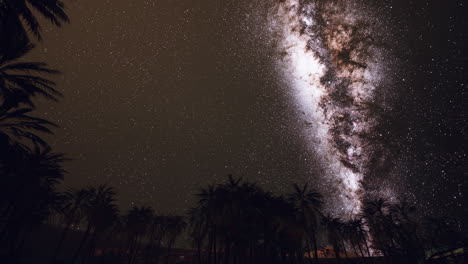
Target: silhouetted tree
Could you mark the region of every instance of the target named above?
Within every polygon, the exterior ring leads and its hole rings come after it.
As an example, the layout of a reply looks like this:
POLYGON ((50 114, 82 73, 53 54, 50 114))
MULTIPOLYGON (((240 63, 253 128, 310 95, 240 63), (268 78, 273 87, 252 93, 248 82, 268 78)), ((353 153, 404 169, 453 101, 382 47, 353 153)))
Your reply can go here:
POLYGON ((334 251, 335 257, 340 260, 340 252, 342 248, 343 250, 342 243, 342 223, 340 219, 339 218, 335 218, 330 215, 328 215, 324 217, 323 216, 322 223, 325 227, 327 231, 328 237, 328 241, 332 244, 334 251))
POLYGON ((82 237, 77 249, 72 259, 73 263, 80 255, 82 250, 89 238, 95 234, 97 230, 95 230, 101 226, 100 220, 101 221, 106 218, 104 221, 109 221, 108 218, 113 218, 113 215, 116 214, 117 210, 115 203, 115 192, 113 188, 106 185, 100 185, 97 187, 88 187, 89 196, 87 197, 87 201, 83 204, 83 208, 81 209, 84 213, 86 221, 86 228, 85 232, 82 237))
POLYGON ((370 235, 372 239, 372 243, 373 247, 381 252, 385 256, 389 256, 392 248, 394 248, 394 241, 392 235, 393 230, 393 226, 389 214, 389 209, 391 205, 387 200, 380 198, 379 199, 369 200, 364 201, 363 206, 363 216, 369 229, 370 235))
POLYGON ((152 207, 133 207, 127 214, 125 217, 126 230, 127 234, 127 244, 125 252, 128 252, 128 264, 134 263, 136 257, 141 247, 142 241, 145 235, 152 223, 154 218, 154 213, 152 207))
MULTIPOLYGON (((315 260, 318 264, 318 251, 316 234, 319 220, 321 214, 320 211, 322 203, 323 196, 319 193, 315 191, 310 189, 308 183, 301 187, 296 184, 293 184, 294 192, 288 195, 288 201, 293 204, 297 212, 299 221, 303 227, 304 231, 307 236, 308 253, 310 254, 310 246, 309 246, 311 241, 313 243, 314 255, 315 260)), ((310 261, 310 255, 309 256, 310 261)))
POLYGON ((67 160, 62 153, 55 153, 48 147, 42 147, 36 146, 30 150, 22 149, 15 153, 9 153, 14 155, 12 162, 2 166, 2 179, 6 186, 2 190, 0 209, 2 207, 2 213, 1 217, 3 225, 1 231, 2 237, 4 241, 8 241, 9 246, 15 246, 22 234, 41 224, 56 207, 59 199, 55 187, 58 183, 62 181, 65 172, 62 166, 63 162, 67 160))
POLYGON ((89 188, 82 188, 80 189, 74 189, 67 191, 63 194, 63 205, 59 211, 63 217, 64 223, 65 225, 58 243, 53 256, 53 262, 58 254, 69 231, 72 226, 78 226, 85 216, 85 204, 90 200, 92 193, 89 188))

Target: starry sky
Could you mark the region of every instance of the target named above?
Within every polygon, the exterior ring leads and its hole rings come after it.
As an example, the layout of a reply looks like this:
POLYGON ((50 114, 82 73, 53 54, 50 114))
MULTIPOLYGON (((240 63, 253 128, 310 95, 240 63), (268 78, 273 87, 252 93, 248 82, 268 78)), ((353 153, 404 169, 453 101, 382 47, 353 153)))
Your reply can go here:
POLYGON ((321 6, 293 0, 281 1, 167 1, 81 0, 68 2, 67 9, 72 22, 60 29, 44 24, 44 39, 28 59, 45 61, 64 73, 56 79, 64 97, 59 103, 42 102, 38 112, 61 126, 49 141, 59 151, 65 152, 74 160, 65 164, 68 172, 62 188, 108 183, 117 189, 119 205, 124 210, 133 205, 148 205, 163 213, 182 213, 193 204, 193 195, 200 187, 225 180, 227 174, 241 176, 277 193, 288 192, 292 183, 310 182, 327 195, 339 210, 359 207, 358 200, 367 194, 383 195, 393 199, 411 199, 429 213, 449 213, 466 218, 467 162, 465 142, 467 138, 465 105, 467 79, 465 50, 467 21, 463 17, 463 1, 346 1, 327 1, 321 6), (359 133, 347 133, 350 120, 358 120, 359 133), (377 110, 360 110, 371 103, 378 106, 377 110), (357 92, 339 93, 348 87, 357 87, 357 92), (316 68, 300 64, 303 58, 308 63, 316 63, 316 68))

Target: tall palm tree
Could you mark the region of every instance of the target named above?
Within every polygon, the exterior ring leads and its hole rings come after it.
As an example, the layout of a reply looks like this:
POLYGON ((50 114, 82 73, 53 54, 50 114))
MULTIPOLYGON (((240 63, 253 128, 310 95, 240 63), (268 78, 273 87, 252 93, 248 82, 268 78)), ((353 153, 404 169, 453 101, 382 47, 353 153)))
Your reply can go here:
POLYGON ((373 246, 377 249, 381 251, 384 256, 389 256, 391 249, 395 247, 392 233, 393 231, 393 223, 390 215, 389 215, 391 204, 386 200, 382 198, 377 199, 364 201, 362 214, 369 228, 370 233, 372 237, 373 242, 373 246))
POLYGON ((198 264, 202 264, 202 252, 203 242, 205 239, 208 232, 208 226, 205 224, 208 222, 203 211, 202 211, 200 207, 196 207, 189 210, 189 227, 190 236, 193 240, 192 242, 195 248, 197 248, 197 258, 198 264))
POLYGON ((83 235, 78 247, 73 256, 72 261, 75 262, 79 256, 85 244, 88 240, 91 234, 95 231, 97 223, 100 219, 101 212, 115 209, 115 192, 113 188, 109 186, 105 185, 100 185, 97 187, 88 187, 88 191, 90 194, 87 200, 83 205, 82 209, 85 214, 85 218, 87 223, 85 232, 83 235))
POLYGON ((206 188, 203 188, 196 196, 198 199, 196 208, 193 208, 193 215, 199 218, 197 220, 197 225, 201 226, 207 231, 208 237, 207 263, 215 262, 217 253, 216 244, 216 234, 217 228, 216 224, 220 216, 221 206, 219 203, 218 195, 219 191, 214 185, 210 185, 206 188))
POLYGON ((126 219, 126 228, 128 241, 127 246, 125 251, 128 252, 128 263, 130 264, 134 262, 136 257, 139 253, 142 241, 146 234, 154 219, 154 213, 152 207, 133 207, 129 211, 125 217, 126 219))
POLYGON ((420 263, 424 261, 425 254, 421 236, 420 235, 420 227, 415 218, 416 207, 404 201, 390 205, 389 210, 389 214, 392 221, 395 232, 394 237, 399 250, 408 259, 415 263, 420 263))
POLYGON ((349 244, 353 250, 355 256, 358 257, 365 257, 361 246, 362 242, 359 230, 361 223, 360 219, 351 219, 351 220, 344 222, 343 221, 342 229, 342 233, 344 242, 349 244))
POLYGON ((342 223, 340 219, 338 218, 334 218, 329 214, 322 219, 322 223, 326 228, 328 234, 328 238, 329 242, 332 244, 334 251, 336 259, 340 259, 340 251, 342 248, 342 242, 341 244, 342 237, 341 233, 342 227, 342 223))
MULTIPOLYGON (((14 164, 9 164, 13 168, 9 168, 5 171, 9 172, 5 176, 5 185, 9 187, 1 191, 5 193, 10 200, 9 208, 11 209, 17 203, 27 198, 33 198, 36 193, 41 191, 54 192, 56 184, 63 180, 65 172, 62 166, 63 162, 68 160, 63 153, 53 153, 50 147, 43 147, 36 146, 31 150, 22 152, 15 159, 18 161, 14 164)), ((35 201, 32 199, 28 203, 32 205, 35 201)))
POLYGON ((65 221, 65 226, 63 230, 57 246, 54 253, 52 262, 54 262, 71 227, 79 225, 79 224, 85 216, 85 212, 84 211, 85 205, 89 200, 92 194, 89 188, 83 188, 79 189, 72 189, 67 191, 63 194, 64 202, 62 207, 60 211, 65 221))
MULTIPOLYGON (((370 256, 370 252, 367 243, 367 235, 364 229, 362 219, 358 218, 354 218, 356 219, 352 219, 345 223, 345 227, 347 236, 354 250, 356 246, 361 256, 365 258, 364 250, 368 253, 369 258, 370 256)), ((356 255, 359 255, 356 253, 355 251, 356 255)))
MULTIPOLYGON (((299 220, 303 226, 304 230, 307 235, 307 243, 310 244, 311 239, 313 244, 314 250, 314 257, 316 262, 318 263, 318 251, 316 233, 318 220, 321 214, 320 210, 323 203, 322 201, 323 197, 320 193, 310 188, 308 183, 301 187, 297 184, 293 184, 294 192, 289 194, 287 197, 288 201, 292 203, 296 209, 299 215, 299 220)), ((309 258, 310 261, 310 255, 309 258)))
POLYGON ((1 193, 0 207, 2 211, 0 216, 2 224, 1 229, 2 238, 11 241, 10 245, 14 246, 23 232, 37 226, 43 222, 48 216, 51 213, 57 199, 57 195, 55 187, 63 179, 65 171, 62 166, 62 163, 67 160, 62 153, 55 153, 49 148, 42 148, 37 146, 31 150, 24 150, 19 153, 9 153, 15 156, 12 164, 2 164, 3 181, 5 185, 2 186, 1 193))
POLYGON ((89 241, 88 252, 88 257, 93 257, 95 253, 97 241, 107 232, 112 229, 112 228, 117 221, 118 217, 119 211, 116 205, 112 202, 107 202, 100 205, 94 216, 92 226, 92 230, 89 241))
POLYGON ((181 234, 185 229, 187 225, 187 224, 182 216, 169 216, 167 220, 167 236, 166 234, 167 240, 167 254, 169 254, 171 249, 174 244, 177 237, 181 235, 181 234))

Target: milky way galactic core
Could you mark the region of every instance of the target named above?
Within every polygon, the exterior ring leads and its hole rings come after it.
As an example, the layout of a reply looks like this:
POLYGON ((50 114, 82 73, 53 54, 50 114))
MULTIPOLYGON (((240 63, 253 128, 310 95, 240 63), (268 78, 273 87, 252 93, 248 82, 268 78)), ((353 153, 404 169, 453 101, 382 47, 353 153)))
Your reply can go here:
MULTIPOLYGON (((379 171, 383 172, 392 160, 389 142, 385 142, 390 132, 382 128, 385 110, 391 108, 392 80, 395 76, 397 60, 391 53, 391 48, 386 44, 391 43, 391 37, 382 21, 376 18, 376 11, 356 1, 313 1, 287 0, 278 2, 270 12, 268 26, 271 33, 276 37, 281 58, 277 66, 291 85, 297 106, 302 111, 313 126, 312 130, 305 131, 308 143, 317 155, 325 170, 326 178, 337 186, 337 191, 333 197, 337 213, 352 215, 360 211, 362 199, 366 196, 366 190, 363 186, 364 179, 379 171)), ((388 186, 382 186, 378 191, 382 196, 394 197, 392 188, 388 186)))

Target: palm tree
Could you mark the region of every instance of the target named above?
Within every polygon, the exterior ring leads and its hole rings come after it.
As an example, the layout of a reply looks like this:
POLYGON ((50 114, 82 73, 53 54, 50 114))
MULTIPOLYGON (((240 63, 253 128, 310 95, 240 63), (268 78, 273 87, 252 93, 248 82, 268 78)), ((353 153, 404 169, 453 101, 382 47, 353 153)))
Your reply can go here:
POLYGON ((340 219, 338 218, 334 218, 329 214, 322 219, 322 223, 326 228, 328 235, 328 239, 330 243, 332 243, 335 255, 339 263, 340 255, 340 251, 342 247, 342 242, 341 244, 342 237, 341 233, 342 227, 342 223, 340 219))
POLYGON ((99 238, 107 231, 112 229, 113 225, 117 222, 118 216, 119 211, 116 205, 112 202, 102 203, 98 208, 99 208, 96 212, 93 219, 92 228, 88 249, 89 254, 87 255, 90 257, 94 256, 96 248, 96 243, 99 238))
POLYGON ((193 245, 197 248, 197 258, 198 264, 202 264, 202 252, 203 242, 205 239, 208 232, 206 222, 207 224, 207 219, 205 219, 205 215, 200 207, 196 207, 189 210, 189 220, 190 236, 194 240, 192 241, 193 245))
POLYGON ((126 221, 126 228, 128 239, 127 246, 125 251, 128 252, 128 263, 130 264, 134 262, 137 255, 138 255, 142 242, 143 238, 147 232, 152 223, 153 223, 154 215, 153 209, 150 207, 133 207, 129 211, 125 217, 126 221))
POLYGON ((166 233, 167 241, 167 254, 169 254, 175 241, 177 237, 181 235, 181 234, 185 229, 187 225, 187 224, 182 216, 169 216, 167 220, 167 235, 166 233))
POLYGON ((390 211, 392 204, 386 200, 382 198, 377 199, 364 201, 363 211, 362 214, 369 228, 370 233, 373 241, 373 246, 381 252, 385 256, 389 256, 396 247, 394 239, 395 228, 390 211))
POLYGON ((10 241, 9 246, 15 246, 15 244, 22 236, 21 234, 42 223, 52 211, 57 200, 57 194, 55 190, 55 186, 62 181, 65 171, 62 167, 62 163, 67 160, 62 153, 55 153, 49 148, 43 148, 36 146, 31 150, 20 149, 21 151, 9 153, 14 156, 11 163, 2 164, 2 169, 4 184, 1 193, 0 209, 2 207, 1 217, 3 224, 1 228, 1 233, 4 239, 10 241))
POLYGON ((74 189, 67 191, 63 194, 64 202, 60 212, 62 214, 65 221, 65 227, 60 238, 56 249, 54 253, 52 263, 55 260, 69 231, 72 226, 77 226, 85 216, 85 212, 84 211, 85 205, 89 200, 92 194, 89 188, 83 188, 79 189, 74 189))
POLYGON ((416 207, 404 201, 394 204, 389 207, 389 213, 394 227, 395 233, 394 235, 396 243, 401 253, 405 255, 405 257, 415 263, 420 263, 424 261, 425 254, 424 249, 420 235, 419 225, 415 219, 416 207))
MULTIPOLYGON (((7 177, 5 178, 7 189, 6 187, 3 191, 10 200, 10 204, 7 208, 13 209, 15 204, 26 198, 34 198, 27 202, 31 205, 35 203, 34 194, 41 191, 54 192, 55 190, 55 185, 62 181, 65 173, 65 171, 62 166, 63 162, 68 160, 63 153, 53 153, 50 147, 43 147, 36 146, 31 150, 22 150, 19 154, 13 153, 16 162, 13 164, 8 164, 12 168, 7 168, 3 167, 7 177)), ((9 212, 6 210, 3 215, 4 216, 9 212)))
POLYGON ((87 224, 86 230, 72 259, 72 262, 75 262, 81 252, 82 249, 92 233, 94 233, 97 225, 100 220, 101 212, 106 212, 115 210, 115 192, 113 188, 106 185, 100 185, 97 187, 88 187, 88 191, 90 194, 87 200, 83 205, 82 209, 85 214, 85 217, 87 224))
POLYGON ((362 245, 361 247, 362 242, 359 230, 361 223, 360 219, 352 219, 348 221, 343 223, 342 229, 342 233, 344 242, 348 242, 348 244, 352 246, 351 247, 356 257, 364 257, 364 254, 362 250, 362 245))
MULTIPOLYGON (((197 207, 192 209, 192 214, 197 217, 197 225, 202 227, 202 229, 206 230, 208 235, 207 263, 212 263, 212 256, 214 256, 214 261, 216 261, 216 229, 217 231, 216 223, 220 210, 219 202, 217 196, 218 190, 214 185, 209 185, 208 188, 203 188, 196 196, 198 199, 198 203, 197 207)), ((192 219, 192 226, 194 223, 194 219, 192 219)))
MULTIPOLYGON (((304 230, 307 235, 307 244, 310 245, 310 241, 311 239, 314 247, 314 257, 317 264, 318 262, 318 251, 316 234, 317 228, 317 224, 319 216, 321 215, 320 210, 323 203, 322 201, 323 197, 321 194, 309 188, 309 184, 306 184, 302 187, 296 184, 293 185, 294 190, 295 191, 287 196, 288 201, 292 203, 296 209, 299 215, 299 221, 303 226, 304 230)), ((309 262, 310 260, 310 248, 309 251, 309 262)))
POLYGON ((365 247, 369 257, 370 257, 370 251, 367 244, 367 235, 364 229, 362 219, 357 218, 349 220, 346 224, 345 222, 345 228, 347 236, 355 251, 356 255, 358 255, 355 247, 357 247, 361 256, 361 257, 365 257, 363 246, 365 247))

